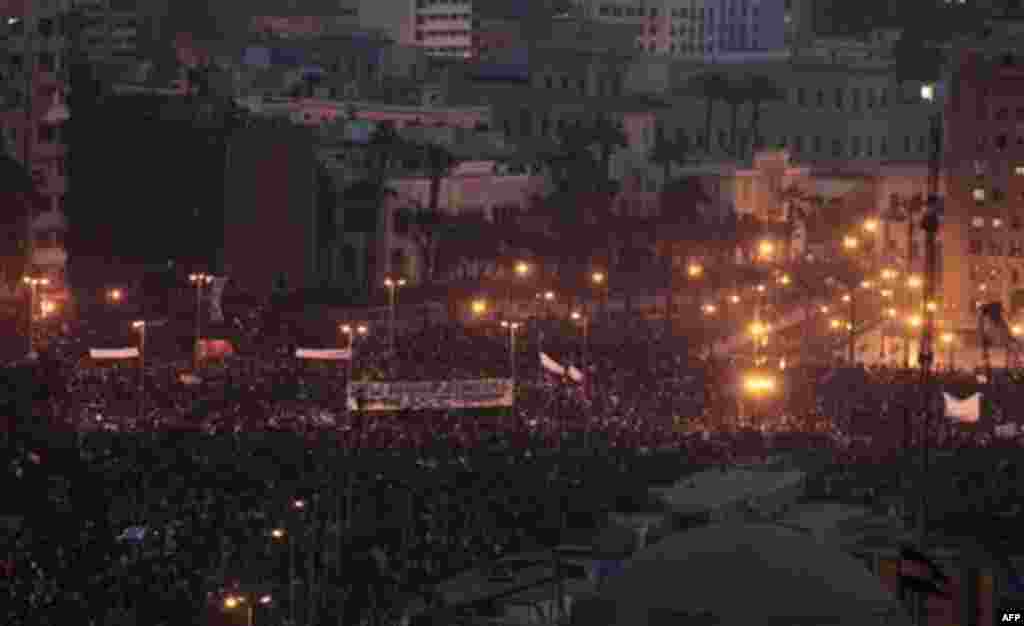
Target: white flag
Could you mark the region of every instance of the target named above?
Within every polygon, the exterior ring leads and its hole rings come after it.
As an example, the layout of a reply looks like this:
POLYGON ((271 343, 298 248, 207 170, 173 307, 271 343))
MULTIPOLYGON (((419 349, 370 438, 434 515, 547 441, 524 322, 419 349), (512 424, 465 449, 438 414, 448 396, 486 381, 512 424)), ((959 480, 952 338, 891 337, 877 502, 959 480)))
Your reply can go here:
POLYGON ((223 293, 229 277, 215 277, 212 284, 210 302, 210 312, 211 320, 215 322, 220 323, 224 321, 222 305, 222 301, 223 293))
POLYGON ((976 393, 966 399, 961 400, 947 393, 943 393, 945 404, 945 412, 947 416, 961 423, 976 423, 980 420, 981 406, 981 393, 976 393))
POLYGON ((132 359, 140 357, 139 349, 134 346, 129 348, 113 349, 89 349, 91 359, 132 359))
POLYGON ((570 379, 577 383, 582 383, 584 379, 584 376, 582 372, 574 366, 570 365, 567 369, 567 374, 570 379))
POLYGON ((1022 432, 1018 424, 1014 423, 1006 423, 1006 424, 995 425, 995 435, 999 438, 1010 438, 1014 437, 1022 432))
POLYGON ((540 353, 540 359, 542 368, 553 374, 560 376, 563 376, 567 373, 564 367, 544 353, 540 353))
POLYGON ((295 353, 295 357, 301 359, 324 360, 351 360, 352 356, 352 349, 308 349, 298 348, 295 353))

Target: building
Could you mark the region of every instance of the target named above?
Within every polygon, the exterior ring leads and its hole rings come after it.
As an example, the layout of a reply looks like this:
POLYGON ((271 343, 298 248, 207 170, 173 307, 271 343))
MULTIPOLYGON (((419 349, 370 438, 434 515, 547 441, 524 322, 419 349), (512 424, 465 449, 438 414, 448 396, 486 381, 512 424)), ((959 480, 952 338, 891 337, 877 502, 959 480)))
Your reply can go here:
POLYGON ((63 245, 63 234, 66 227, 62 213, 67 180, 62 126, 70 114, 65 102, 66 85, 65 81, 69 50, 62 32, 61 10, 68 8, 64 2, 36 11, 33 3, 5 3, 6 14, 0 16, 0 45, 2 49, 0 68, 4 86, 0 101, 0 129, 5 149, 30 171, 43 203, 30 205, 33 215, 29 216, 29 271, 47 275, 58 289, 63 284, 67 255, 63 245))
POLYGON ((944 112, 946 140, 943 166, 947 184, 944 221, 941 231, 943 259, 943 296, 946 306, 967 329, 976 325, 975 306, 980 303, 999 300, 1012 316, 1024 311, 1024 141, 1019 125, 1024 121, 1024 59, 1018 55, 1020 39, 1007 38, 984 45, 965 46, 953 64, 944 112))

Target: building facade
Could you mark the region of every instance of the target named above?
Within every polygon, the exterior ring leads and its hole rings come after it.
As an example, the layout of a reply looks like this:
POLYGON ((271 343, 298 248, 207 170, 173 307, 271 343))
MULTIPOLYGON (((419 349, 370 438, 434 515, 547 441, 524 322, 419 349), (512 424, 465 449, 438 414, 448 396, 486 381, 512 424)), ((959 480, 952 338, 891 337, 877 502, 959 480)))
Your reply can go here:
POLYGON ((953 67, 945 110, 946 143, 943 164, 948 187, 942 231, 943 253, 943 294, 946 304, 966 328, 976 325, 975 308, 978 303, 1001 301, 1008 312, 1018 316, 1024 309, 1024 131, 1024 59, 1015 53, 1019 48, 1019 41, 1006 40, 1000 45, 994 44, 962 51, 953 67))

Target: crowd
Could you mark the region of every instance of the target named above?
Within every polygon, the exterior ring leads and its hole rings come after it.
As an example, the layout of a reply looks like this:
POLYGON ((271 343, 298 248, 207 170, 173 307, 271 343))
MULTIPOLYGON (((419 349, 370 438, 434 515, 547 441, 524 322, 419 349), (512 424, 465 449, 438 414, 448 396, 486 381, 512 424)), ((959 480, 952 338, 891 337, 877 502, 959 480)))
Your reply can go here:
MULTIPOLYGON (((834 368, 796 368, 784 371, 786 394, 754 409, 729 405, 737 383, 735 363, 694 361, 682 345, 660 350, 627 334, 594 332, 585 346, 577 330, 552 323, 524 330, 517 362, 518 393, 515 408, 492 411, 426 411, 387 413, 348 411, 346 381, 480 378, 509 376, 508 336, 494 327, 428 324, 400 335, 392 352, 385 332, 375 332, 357 344, 353 363, 299 362, 290 355, 308 339, 254 311, 244 320, 233 320, 238 355, 195 371, 155 345, 141 376, 136 362, 91 362, 86 349, 111 340, 90 326, 51 327, 40 361, 32 366, 36 392, 4 407, 12 420, 4 434, 3 487, 7 497, 0 607, 3 624, 48 624, 76 615, 86 624, 244 623, 222 603, 229 592, 270 598, 258 607, 255 623, 382 623, 411 606, 438 603, 431 584, 504 554, 588 541, 605 511, 658 506, 646 501, 646 487, 704 466, 764 457, 773 449, 823 449, 840 468, 893 452, 907 441, 900 381, 907 374, 882 371, 864 373, 866 386, 839 405, 827 394, 834 368), (583 385, 544 377, 538 364, 539 350, 586 372, 583 385)), ((949 430, 956 435, 936 446, 977 446, 983 434, 949 430)))

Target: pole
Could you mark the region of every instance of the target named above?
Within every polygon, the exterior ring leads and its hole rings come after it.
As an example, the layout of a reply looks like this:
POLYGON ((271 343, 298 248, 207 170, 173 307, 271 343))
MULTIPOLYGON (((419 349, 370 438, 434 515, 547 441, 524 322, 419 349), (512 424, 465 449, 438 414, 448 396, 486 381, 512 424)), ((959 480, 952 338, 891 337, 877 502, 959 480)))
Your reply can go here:
MULTIPOLYGON (((24 105, 25 125, 23 129, 23 164, 26 172, 33 181, 34 186, 33 163, 34 159, 33 150, 35 138, 35 128, 33 112, 35 62, 36 58, 33 45, 36 32, 35 16, 33 12, 35 3, 31 2, 24 3, 26 13, 22 19, 24 48, 23 61, 25 98, 24 105)), ((24 235, 26 239, 26 253, 30 252, 34 246, 31 229, 33 214, 32 203, 26 203, 26 222, 24 235)), ((34 353, 34 349, 30 348, 30 355, 34 353)))
POLYGON ((517 378, 516 361, 516 327, 510 325, 510 360, 511 374, 514 382, 517 378))
POLYGON ((196 310, 195 333, 194 360, 194 369, 198 371, 200 359, 201 325, 201 304, 202 278, 196 281, 196 310))
POLYGON ((29 283, 30 291, 29 318, 28 321, 28 355, 30 359, 35 358, 34 339, 34 328, 36 304, 37 292, 37 285, 34 281, 29 283))
POLYGON ((141 426, 144 414, 144 391, 145 354, 146 332, 146 327, 144 323, 139 327, 140 333, 139 364, 138 397, 138 421, 141 426))
POLYGON ((253 603, 250 601, 247 608, 247 626, 254 626, 254 619, 255 609, 253 603))
POLYGON ((389 348, 392 353, 395 348, 396 326, 396 285, 391 285, 389 288, 389 316, 390 320, 389 335, 389 348))
POLYGON ((848 330, 848 361, 850 366, 855 365, 856 353, 856 316, 855 295, 852 289, 849 293, 850 302, 849 305, 850 320, 848 330))

